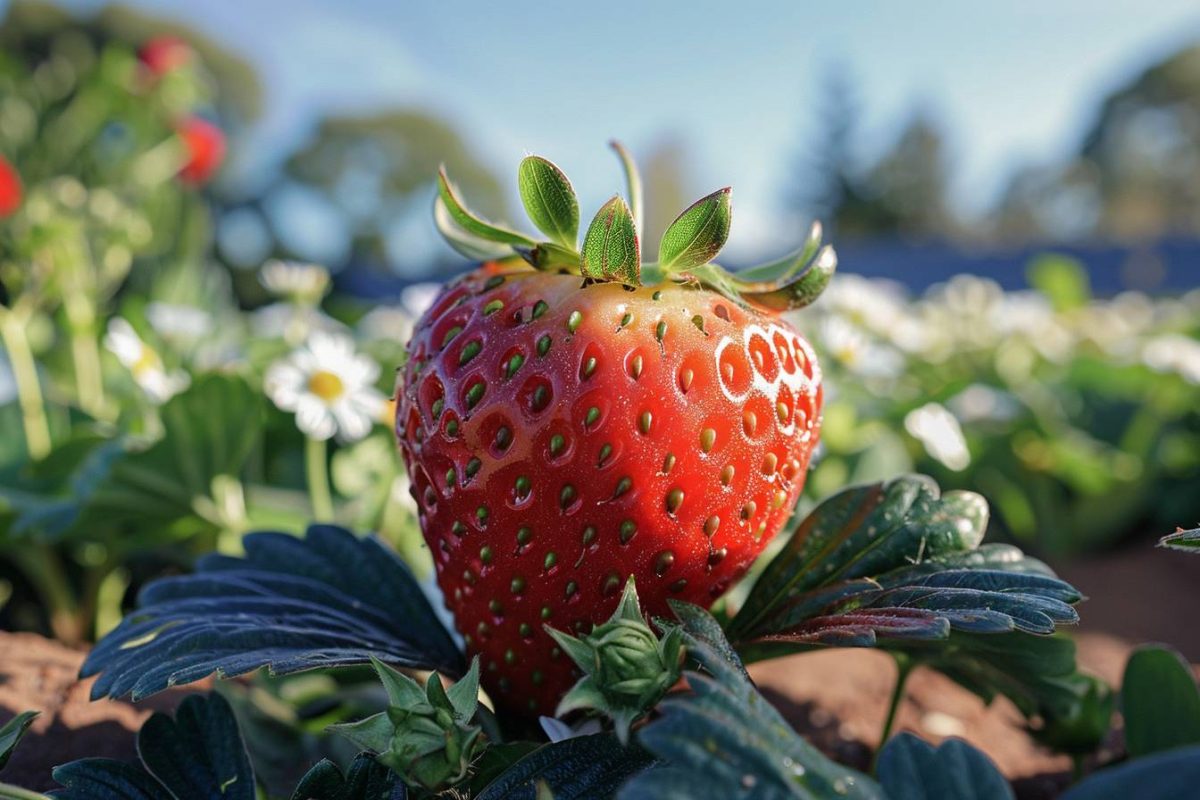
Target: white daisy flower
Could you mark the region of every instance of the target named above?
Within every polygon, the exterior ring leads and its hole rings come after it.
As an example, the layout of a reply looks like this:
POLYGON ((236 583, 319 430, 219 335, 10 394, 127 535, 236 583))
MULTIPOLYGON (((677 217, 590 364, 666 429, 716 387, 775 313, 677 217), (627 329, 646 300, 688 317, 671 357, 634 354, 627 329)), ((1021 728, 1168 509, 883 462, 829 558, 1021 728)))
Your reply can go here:
POLYGON ((321 331, 329 333, 344 333, 346 329, 344 325, 313 307, 281 302, 267 305, 250 313, 250 326, 254 335, 260 338, 281 338, 292 344, 300 344, 314 331, 321 331))
POLYGON ((962 429, 956 417, 940 404, 931 402, 908 413, 905 418, 904 423, 906 430, 924 446, 928 454, 951 470, 960 471, 966 468, 970 463, 970 455, 962 429))
POLYGON ((372 341, 385 341, 406 344, 412 336, 416 319, 403 306, 378 306, 366 314, 358 323, 358 330, 365 339, 372 341))
POLYGON ((1191 383, 1200 385, 1200 341, 1178 334, 1165 334, 1150 339, 1142 349, 1142 362, 1154 370, 1160 372, 1175 372, 1191 383))
POLYGON ((115 317, 109 322, 104 340, 105 347, 116 356, 123 366, 129 369, 136 383, 153 403, 161 405, 190 385, 190 378, 184 370, 167 371, 157 351, 143 341, 128 321, 120 317, 115 317))
POLYGON ((819 330, 820 341, 826 354, 852 373, 865 377, 882 378, 894 378, 900 375, 904 368, 904 357, 894 348, 874 341, 862 330, 841 316, 833 315, 822 319, 819 330))
POLYGON ((324 267, 314 264, 277 260, 271 260, 264 264, 260 271, 259 278, 261 285, 274 295, 298 303, 315 305, 328 291, 330 283, 330 274, 324 267))
POLYGON ((381 417, 386 400, 374 385, 380 373, 380 366, 369 357, 355 352, 353 340, 347 336, 317 331, 310 335, 307 341, 288 356, 272 364, 266 372, 264 383, 267 394, 280 409, 295 413, 298 428, 310 438, 324 441, 336 435, 341 442, 352 442, 364 438, 381 417))
POLYGON ((960 421, 968 424, 980 422, 1004 422, 1014 419, 1020 412, 1020 404, 1012 394, 981 383, 973 383, 949 399, 946 404, 949 409, 960 421))
POLYGON ((186 341, 198 339, 210 333, 212 329, 212 318, 208 311, 190 306, 157 302, 151 302, 146 308, 146 318, 152 328, 163 338, 186 341))

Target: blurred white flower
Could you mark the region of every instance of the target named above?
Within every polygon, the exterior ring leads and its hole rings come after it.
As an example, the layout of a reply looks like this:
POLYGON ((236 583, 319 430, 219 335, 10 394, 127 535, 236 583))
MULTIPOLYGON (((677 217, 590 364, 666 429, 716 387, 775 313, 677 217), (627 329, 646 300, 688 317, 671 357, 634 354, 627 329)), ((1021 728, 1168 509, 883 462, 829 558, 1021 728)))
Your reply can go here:
POLYGON ((1020 410, 1020 404, 1012 394, 980 383, 973 383, 948 400, 946 405, 958 420, 967 424, 983 421, 1007 421, 1013 419, 1020 410))
POLYGON ((185 389, 190 383, 190 378, 184 370, 167 371, 157 351, 143 341, 128 321, 120 317, 115 317, 109 322, 104 340, 105 347, 115 355, 122 365, 129 370, 135 382, 153 403, 161 404, 185 389))
POLYGON ((316 304, 328 291, 330 283, 330 275, 327 269, 319 265, 279 260, 270 260, 264 264, 260 271, 259 278, 261 285, 275 296, 303 304, 316 304))
POLYGON ((905 418, 904 423, 906 430, 923 445, 929 455, 951 470, 960 471, 966 468, 970 463, 970 455, 959 421, 941 404, 931 402, 908 413, 905 418))
POLYGON ((1191 383, 1200 385, 1200 341, 1178 334, 1165 334, 1153 338, 1146 342, 1142 350, 1142 361, 1153 370, 1160 372, 1175 372, 1191 383))
POLYGON ((402 344, 407 344, 413 332, 416 319, 402 306, 378 306, 362 317, 357 326, 360 333, 365 339, 373 341, 387 341, 402 344))
POLYGON ((266 372, 264 383, 267 394, 280 409, 294 412, 299 429, 312 439, 327 440, 336 434, 340 441, 351 442, 364 438, 381 417, 385 397, 373 386, 380 373, 379 365, 369 357, 355 352, 354 343, 348 336, 317 331, 301 346, 288 356, 273 363, 266 372))
POLYGON ((282 338, 293 345, 303 342, 312 332, 343 333, 346 329, 344 325, 313 307, 280 302, 268 305, 251 312, 250 319, 251 330, 255 336, 262 338, 282 338))
POLYGON ((17 397, 17 387, 15 378, 6 352, 0 350, 0 405, 6 405, 14 401, 17 397))
POLYGON ((539 716, 539 722, 543 730, 551 742, 559 742, 567 739, 599 733, 602 729, 599 719, 592 718, 582 720, 573 726, 556 718, 544 716, 539 716))
POLYGON ((190 306, 157 302, 152 302, 146 308, 146 318, 154 331, 166 339, 191 340, 206 336, 212 329, 212 317, 207 311, 190 306))
POLYGON ((904 357, 892 347, 875 342, 868 335, 841 316, 833 315, 822 319, 819 329, 819 339, 826 354, 851 372, 864 377, 893 378, 899 375, 904 367, 904 357))

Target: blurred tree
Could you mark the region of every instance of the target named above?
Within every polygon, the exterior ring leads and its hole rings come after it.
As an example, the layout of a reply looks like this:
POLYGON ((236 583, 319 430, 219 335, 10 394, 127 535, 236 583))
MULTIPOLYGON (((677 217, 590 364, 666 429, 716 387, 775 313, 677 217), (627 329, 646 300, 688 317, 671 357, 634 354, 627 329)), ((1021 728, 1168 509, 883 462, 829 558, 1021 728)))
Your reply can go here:
POLYGON ((945 156, 943 136, 931 117, 919 111, 902 130, 894 145, 872 166, 863 179, 864 190, 872 210, 862 223, 873 223, 876 229, 865 232, 877 234, 898 234, 914 238, 947 237, 953 234, 954 224, 946 199, 948 169, 945 156))

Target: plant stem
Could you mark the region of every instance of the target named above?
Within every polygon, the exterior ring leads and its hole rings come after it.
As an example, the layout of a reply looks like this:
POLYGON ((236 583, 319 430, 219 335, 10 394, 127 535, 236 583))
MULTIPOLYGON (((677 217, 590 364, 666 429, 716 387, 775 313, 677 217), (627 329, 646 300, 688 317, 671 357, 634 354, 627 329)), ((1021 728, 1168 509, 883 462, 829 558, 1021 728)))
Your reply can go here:
POLYGON ((334 511, 329 480, 327 461, 327 445, 325 441, 309 437, 306 440, 305 458, 308 487, 315 521, 325 522, 333 520, 334 511))
POLYGON ((11 551, 14 559, 21 567, 42 599, 46 607, 52 632, 57 639, 69 645, 79 644, 84 636, 76 599, 71 588, 71 582, 57 553, 48 545, 30 542, 20 544, 11 551))
POLYGON ((81 408, 94 418, 103 419, 105 415, 105 399, 99 350, 94 329, 95 321, 95 312, 90 300, 83 293, 71 292, 64 299, 64 306, 69 323, 72 355, 75 372, 78 400, 81 408))
POLYGON ((905 685, 911 671, 915 666, 915 662, 908 656, 902 653, 892 653, 897 666, 897 675, 884 724, 881 733, 878 746, 872 759, 871 772, 875 772, 879 754, 882 750, 891 733, 900 704, 903 698, 905 685))
POLYGON ((40 460, 50 452, 51 440, 44 402, 36 364, 29 345, 24 318, 19 318, 12 312, 6 309, 0 309, 0 330, 16 384, 28 454, 35 460, 40 460))

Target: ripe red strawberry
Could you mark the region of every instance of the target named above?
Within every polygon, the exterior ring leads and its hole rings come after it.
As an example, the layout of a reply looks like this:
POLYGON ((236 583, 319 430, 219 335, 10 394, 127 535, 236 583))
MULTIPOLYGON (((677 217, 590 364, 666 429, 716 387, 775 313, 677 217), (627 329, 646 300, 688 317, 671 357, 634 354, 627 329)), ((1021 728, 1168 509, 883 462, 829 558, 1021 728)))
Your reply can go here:
POLYGON ((224 134, 219 127, 199 117, 187 117, 178 124, 177 131, 185 146, 186 160, 179 173, 180 180, 189 185, 198 186, 208 182, 224 160, 226 145, 224 134))
MULTIPOLYGON (((622 248, 632 247, 633 216, 619 200, 606 205, 586 237, 582 255, 573 254, 570 185, 548 161, 522 164, 522 190, 534 221, 560 243, 510 242, 546 272, 512 259, 490 262, 448 286, 416 326, 397 410, 397 432, 443 592, 471 652, 482 656, 485 686, 498 702, 513 710, 550 714, 577 674, 542 627, 587 631, 610 616, 629 575, 634 575, 647 614, 667 614, 669 597, 709 605, 739 577, 783 525, 801 490, 817 435, 822 397, 820 372, 810 346, 784 321, 757 305, 792 305, 823 287, 833 268, 832 252, 826 248, 804 275, 794 274, 817 251, 814 242, 771 278, 761 269, 753 282, 740 281, 708 262, 728 232, 728 191, 716 193, 685 212, 663 242, 667 256, 645 270, 663 276, 658 285, 638 286, 622 248), (700 251, 672 259, 672 240, 691 245, 712 238, 700 251), (557 191, 564 201, 557 212, 530 196, 553 197, 557 191), (564 222, 557 231, 548 213, 564 222)), ((461 247, 466 237, 516 236, 472 217, 443 183, 442 227, 461 247)))
POLYGON ((19 175, 9 162, 0 156, 0 219, 10 216, 18 209, 21 203, 23 193, 21 180, 19 175))
POLYGON ((156 77, 161 77, 188 64, 192 59, 194 54, 190 45, 181 38, 168 35, 162 35, 147 40, 138 51, 138 58, 152 75, 156 77))

